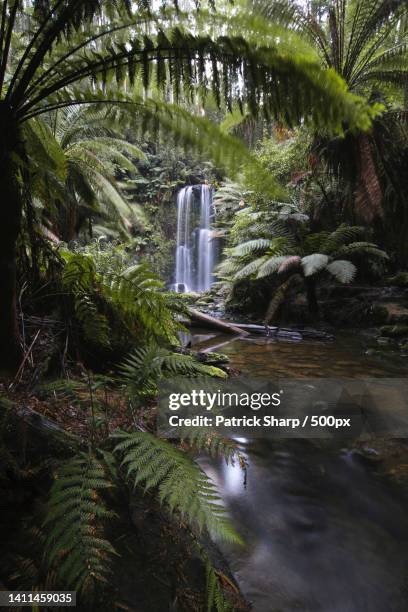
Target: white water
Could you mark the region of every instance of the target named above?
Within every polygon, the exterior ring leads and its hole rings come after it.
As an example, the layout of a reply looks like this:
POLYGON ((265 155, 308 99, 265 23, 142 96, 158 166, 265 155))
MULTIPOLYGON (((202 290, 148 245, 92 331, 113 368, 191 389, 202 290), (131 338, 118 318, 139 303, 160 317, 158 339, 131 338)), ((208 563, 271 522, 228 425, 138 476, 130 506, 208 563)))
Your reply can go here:
POLYGON ((177 197, 177 239, 175 282, 176 292, 203 292, 209 290, 211 286, 213 262, 213 246, 211 238, 210 222, 212 203, 211 189, 204 184, 200 186, 200 193, 198 198, 194 193, 197 189, 190 186, 181 189, 177 197))

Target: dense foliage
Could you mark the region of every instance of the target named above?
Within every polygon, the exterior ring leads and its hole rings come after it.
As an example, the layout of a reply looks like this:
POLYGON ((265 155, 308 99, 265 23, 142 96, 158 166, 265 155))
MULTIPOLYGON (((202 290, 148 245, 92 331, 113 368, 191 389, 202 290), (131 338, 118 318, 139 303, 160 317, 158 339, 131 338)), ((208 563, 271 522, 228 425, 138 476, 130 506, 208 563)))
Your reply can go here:
MULTIPOLYGON (((242 284, 244 314, 252 314, 244 301, 260 281, 266 289, 257 300, 264 324, 275 320, 292 287, 306 293, 310 316, 318 320, 318 286, 384 279, 389 271, 400 272, 408 263, 406 86, 407 76, 407 3, 384 0, 339 0, 299 5, 283 0, 187 7, 123 0, 0 0, 0 97, 2 221, 0 227, 0 371, 2 376, 0 406, 7 422, 15 403, 33 404, 77 438, 65 457, 47 457, 42 498, 38 505, 32 559, 6 554, 11 568, 4 581, 16 586, 76 589, 92 609, 110 609, 104 598, 119 556, 113 528, 129 498, 137 494, 172 517, 172 528, 187 533, 207 571, 208 612, 232 609, 225 584, 202 543, 210 538, 239 544, 214 485, 195 459, 202 451, 247 466, 235 442, 208 431, 191 431, 181 440, 166 441, 155 432, 159 381, 173 376, 226 378, 226 368, 180 345, 190 314, 188 299, 169 290, 174 262, 177 190, 183 186, 209 182, 214 188, 215 234, 224 246, 215 291, 225 300, 242 284)), ((0 452, 7 467, 1 486, 24 481, 32 471, 3 437, 0 452)))

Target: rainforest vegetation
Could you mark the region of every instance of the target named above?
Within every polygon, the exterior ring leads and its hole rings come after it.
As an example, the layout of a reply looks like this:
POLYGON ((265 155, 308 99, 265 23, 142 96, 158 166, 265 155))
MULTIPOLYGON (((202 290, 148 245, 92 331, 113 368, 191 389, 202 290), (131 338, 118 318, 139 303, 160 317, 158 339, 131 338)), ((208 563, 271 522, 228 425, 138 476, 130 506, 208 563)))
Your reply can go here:
POLYGON ((403 0, 265 0, 154 2, 147 0, 0 0, 0 540, 1 544, 0 583, 2 590, 75 590, 80 610, 246 610, 247 603, 217 547, 223 542, 236 547, 246 545, 229 518, 216 487, 196 457, 207 454, 239 467, 245 478, 246 459, 236 441, 208 431, 188 433, 183 440, 167 440, 156 433, 157 397, 160 380, 177 376, 221 379, 238 374, 221 354, 197 352, 183 342, 193 311, 268 327, 284 325, 332 332, 355 325, 371 327, 402 351, 408 346, 408 310, 401 301, 408 286, 408 6, 403 0), (207 292, 176 292, 177 196, 184 187, 202 185, 211 188, 211 239, 215 245, 211 287, 207 292), (394 291, 397 298, 391 304, 382 297, 394 291))

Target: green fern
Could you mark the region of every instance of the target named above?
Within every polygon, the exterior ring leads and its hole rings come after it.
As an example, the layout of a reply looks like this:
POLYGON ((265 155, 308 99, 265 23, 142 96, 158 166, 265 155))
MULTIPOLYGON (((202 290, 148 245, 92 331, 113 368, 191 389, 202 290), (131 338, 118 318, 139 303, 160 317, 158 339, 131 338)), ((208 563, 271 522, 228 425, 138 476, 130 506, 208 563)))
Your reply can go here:
POLYGON ((141 432, 128 433, 120 432, 114 435, 120 441, 115 448, 114 452, 123 456, 122 466, 126 469, 127 477, 133 480, 134 486, 143 485, 145 490, 157 490, 160 502, 168 507, 171 512, 177 511, 184 520, 188 521, 189 525, 200 532, 206 530, 215 539, 236 543, 240 543, 241 539, 231 526, 215 487, 211 481, 190 456, 176 448, 166 440, 160 439, 149 433, 141 432))
POLYGON ((252 240, 242 243, 230 250, 229 254, 235 257, 240 257, 252 254, 260 251, 264 251, 271 247, 271 241, 267 239, 260 238, 258 239, 252 240))
POLYGON ((215 607, 216 612, 232 612, 233 606, 231 602, 226 599, 216 571, 208 558, 207 557, 206 568, 206 583, 207 605, 207 612, 212 612, 215 607))
POLYGON ((78 457, 70 460, 59 469, 50 493, 49 507, 45 523, 48 533, 46 544, 46 557, 49 567, 54 569, 63 585, 78 591, 86 597, 92 597, 101 583, 107 583, 112 570, 112 563, 116 552, 104 535, 105 523, 115 518, 115 513, 107 509, 102 493, 112 486, 104 463, 92 454, 81 453, 78 457))
POLYGON ((318 253, 313 253, 315 254, 308 255, 302 258, 301 263, 303 270, 304 276, 311 276, 315 274, 324 269, 327 265, 329 261, 329 257, 327 255, 318 253))
POLYGON ((261 269, 265 262, 266 257, 262 256, 251 261, 247 264, 240 268, 233 276, 233 280, 236 281, 240 279, 249 277, 257 273, 261 269))
POLYGON ((340 225, 335 231, 328 235, 322 246, 322 252, 329 254, 337 250, 342 246, 346 244, 354 241, 367 233, 367 229, 363 227, 358 226, 354 226, 340 225))
POLYGON ((355 265, 349 261, 345 260, 335 260, 326 266, 327 271, 335 277, 339 282, 344 283, 350 283, 354 278, 356 274, 357 270, 355 265))
POLYGON ((146 396, 151 396, 157 393, 157 386, 160 379, 168 377, 181 376, 209 376, 221 378, 226 378, 226 373, 218 367, 202 364, 195 360, 193 356, 176 353, 168 349, 151 344, 134 350, 120 366, 121 377, 126 386, 127 392, 133 400, 138 400, 146 396))
POLYGON ((106 346, 110 344, 111 330, 108 315, 113 313, 113 319, 125 327, 129 335, 145 341, 162 339, 175 344, 178 343, 177 332, 185 328, 178 322, 178 315, 186 312, 185 306, 180 298, 163 290, 163 283, 147 264, 140 263, 127 268, 123 267, 116 268, 114 262, 91 253, 61 251, 65 264, 62 276, 63 291, 73 299, 75 317, 86 339, 95 344, 106 346))
POLYGON ((97 343, 103 346, 109 346, 110 342, 109 337, 109 327, 107 317, 100 313, 93 297, 93 293, 96 289, 95 285, 96 271, 94 263, 91 257, 82 257, 76 256, 67 252, 61 252, 65 260, 65 264, 62 275, 62 289, 72 297, 75 316, 83 331, 85 339, 93 343, 97 343))

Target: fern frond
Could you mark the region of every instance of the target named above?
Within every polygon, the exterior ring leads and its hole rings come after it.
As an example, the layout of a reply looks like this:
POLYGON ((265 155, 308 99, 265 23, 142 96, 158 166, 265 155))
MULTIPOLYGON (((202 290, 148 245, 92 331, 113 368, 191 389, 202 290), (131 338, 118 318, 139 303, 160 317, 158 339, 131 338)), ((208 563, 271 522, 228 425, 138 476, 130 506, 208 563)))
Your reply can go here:
POLYGON ((205 530, 215 539, 236 543, 241 543, 240 538, 231 526, 214 485, 208 477, 193 460, 190 456, 176 448, 167 441, 160 439, 149 433, 139 432, 128 433, 120 432, 114 436, 120 441, 115 448, 114 452, 123 456, 122 466, 127 470, 127 477, 131 479, 135 485, 143 485, 146 490, 157 489, 159 500, 168 507, 171 512, 177 511, 192 527, 200 532, 205 530))
POLYGON ((301 264, 301 257, 297 255, 292 255, 294 256, 287 257, 280 265, 278 269, 278 274, 282 274, 299 267, 301 264))
POLYGON ((265 256, 262 256, 253 260, 244 266, 239 269, 234 275, 233 280, 235 281, 252 276, 254 274, 259 271, 260 267, 264 264, 265 260, 265 256))
POLYGON ((270 275, 278 271, 280 267, 289 257, 282 255, 280 256, 274 256, 267 259, 266 260, 259 269, 257 277, 262 278, 270 275))
POLYGON ((359 238, 365 235, 367 231, 365 227, 355 226, 340 225, 335 231, 328 235, 321 248, 322 252, 330 255, 331 254, 342 246, 359 238))
POLYGON ((271 241, 267 239, 258 238, 260 239, 251 240, 240 244, 230 250, 230 254, 235 257, 242 257, 254 253, 266 250, 271 247, 271 241))
POLYGON ((323 254, 315 253, 316 254, 309 255, 302 258, 301 263, 303 270, 304 276, 311 276, 324 269, 327 265, 329 261, 329 257, 323 254))
POLYGON ((53 568, 64 586, 77 590, 86 597, 90 597, 101 583, 107 583, 112 571, 113 558, 117 553, 104 534, 104 525, 115 517, 115 513, 107 509, 102 493, 112 486, 106 475, 106 469, 102 461, 90 454, 82 454, 61 466, 50 492, 49 506, 45 524, 48 531, 46 542, 46 558, 49 566, 53 568))
POLYGON ((337 260, 330 263, 326 266, 327 271, 335 277, 339 282, 347 284, 351 282, 355 276, 357 270, 354 264, 346 260, 337 260))
POLYGON ((389 259, 388 254, 384 251, 378 248, 376 244, 367 242, 353 242, 353 243, 340 247, 332 256, 338 257, 355 255, 359 255, 358 254, 385 260, 389 259))
POLYGON ((193 356, 176 353, 153 344, 146 347, 135 349, 120 366, 121 377, 127 388, 128 393, 135 399, 147 396, 153 396, 157 391, 157 384, 163 378, 178 376, 209 376, 219 378, 226 378, 226 373, 219 368, 201 363, 195 360, 193 356))
POLYGON ((232 612, 234 606, 226 599, 216 571, 208 558, 207 557, 206 570, 206 583, 207 605, 207 612, 212 612, 214 609, 218 612, 232 612))

